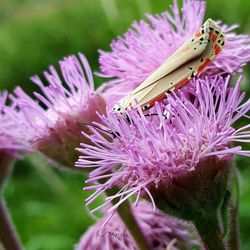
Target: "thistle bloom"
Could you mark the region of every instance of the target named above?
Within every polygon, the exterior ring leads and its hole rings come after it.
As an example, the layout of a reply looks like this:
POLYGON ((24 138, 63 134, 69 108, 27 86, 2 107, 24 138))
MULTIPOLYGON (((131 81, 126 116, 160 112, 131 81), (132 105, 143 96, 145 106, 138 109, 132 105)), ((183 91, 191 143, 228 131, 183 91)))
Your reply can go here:
POLYGON ((14 156, 20 152, 26 152, 31 150, 31 149, 28 144, 24 144, 26 143, 21 139, 24 139, 20 136, 15 136, 12 132, 16 125, 11 123, 10 121, 8 112, 13 112, 13 108, 6 105, 6 103, 8 96, 8 94, 5 90, 0 96, 0 153, 1 155, 6 154, 14 156))
MULTIPOLYGON (((112 197, 108 197, 106 203, 116 198, 120 198, 118 203, 108 210, 112 211, 117 208, 123 201, 136 194, 138 202, 140 196, 148 196, 154 202, 162 201, 162 196, 174 203, 178 200, 173 206, 182 208, 189 207, 186 203, 184 207, 177 202, 181 201, 189 203, 187 193, 182 197, 183 192, 173 187, 174 184, 180 188, 197 188, 201 185, 196 198, 201 199, 208 196, 207 189, 213 190, 219 195, 219 187, 214 183, 216 175, 216 184, 222 177, 223 187, 222 195, 224 196, 230 169, 228 166, 234 155, 250 156, 250 151, 245 150, 240 146, 233 146, 232 142, 250 142, 250 124, 237 129, 232 126, 240 118, 246 115, 250 108, 250 99, 243 102, 245 94, 240 92, 241 77, 237 82, 235 87, 229 87, 230 78, 214 77, 216 78, 197 79, 193 80, 193 93, 185 87, 177 92, 167 96, 166 103, 156 104, 157 115, 151 116, 146 116, 140 111, 127 111, 126 117, 113 113, 108 113, 107 118, 102 117, 103 125, 99 125, 100 129, 92 127, 92 135, 85 135, 95 144, 91 146, 84 143, 79 151, 83 153, 76 164, 77 167, 97 167, 90 174, 88 184, 102 179, 106 179, 100 184, 95 185, 85 188, 97 191, 87 199, 87 204, 91 203, 96 197, 106 190, 115 186, 121 186, 121 191, 112 197), (169 112, 169 118, 164 120, 163 111, 169 112), (167 197, 169 194, 173 199, 167 197), (207 187, 202 186, 206 183, 207 187)), ((192 204, 194 189, 190 198, 192 204)))
MULTIPOLYGON (((151 206, 140 203, 138 207, 133 207, 133 213, 146 238, 149 240, 149 246, 151 250, 165 250, 169 244, 173 244, 172 250, 177 250, 181 245, 181 249, 189 249, 193 243, 187 228, 184 224, 163 214, 163 213, 158 210, 154 213, 151 206)), ((126 250, 137 249, 132 237, 117 214, 114 214, 109 223, 102 227, 104 221, 108 218, 103 218, 90 228, 84 235, 75 249, 78 250, 90 250, 94 249, 99 250, 103 249, 116 250, 126 250)))
MULTIPOLYGON (((183 7, 180 11, 176 0, 174 0, 172 8, 172 13, 166 12, 160 15, 146 15, 148 22, 144 21, 134 22, 128 32, 111 43, 111 52, 100 51, 100 58, 99 58, 101 73, 99 75, 105 78, 114 78, 103 85, 100 90, 104 93, 106 99, 109 100, 108 105, 111 107, 125 95, 126 95, 145 80, 151 74, 169 57, 189 38, 198 30, 204 21, 204 17, 206 6, 206 1, 187 0, 183 0, 183 7)), ((205 75, 212 75, 241 72, 242 68, 250 59, 250 37, 246 35, 238 35, 233 32, 237 27, 237 25, 228 26, 218 22, 222 29, 226 35, 226 41, 224 49, 218 56, 202 74, 205 75)))
MULTIPOLYGON (((88 63, 85 57, 79 53, 80 62, 75 56, 70 56, 60 61, 60 65, 62 80, 54 67, 51 66, 44 74, 45 77, 49 84, 46 87, 38 76, 32 77, 32 81, 40 88, 43 94, 35 92, 36 101, 29 97, 19 86, 15 89, 14 94, 10 96, 12 103, 16 108, 16 112, 12 115, 12 119, 16 127, 16 133, 22 134, 23 138, 31 145, 33 149, 41 153, 58 165, 68 167, 73 167, 75 161, 78 157, 78 153, 73 149, 79 145, 82 139, 80 135, 82 130, 88 133, 88 130, 84 124, 99 120, 96 114, 96 110, 103 115, 105 113, 106 105, 104 100, 100 94, 94 91, 94 84, 92 74, 88 63)), ((85 144, 90 142, 85 140, 85 144)))
POLYGON ((9 116, 9 111, 12 111, 12 107, 10 107, 6 106, 6 102, 8 97, 8 93, 6 91, 1 94, 0 95, 0 193, 1 193, 3 185, 11 170, 12 164, 12 163, 20 154, 21 153, 29 152, 31 149, 28 144, 25 143, 20 136, 15 136, 12 132, 16 125, 11 123, 8 114, 9 116))

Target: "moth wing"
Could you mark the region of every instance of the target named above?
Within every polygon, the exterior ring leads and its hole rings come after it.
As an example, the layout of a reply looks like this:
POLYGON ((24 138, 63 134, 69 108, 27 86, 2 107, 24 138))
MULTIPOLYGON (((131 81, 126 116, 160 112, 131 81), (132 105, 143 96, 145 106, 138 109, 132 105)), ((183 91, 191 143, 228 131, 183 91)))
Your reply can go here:
POLYGON ((214 31, 217 27, 216 23, 212 19, 208 19, 202 26, 198 32, 197 32, 189 39, 172 55, 153 73, 141 84, 134 90, 134 94, 139 91, 159 80, 171 72, 175 70, 189 61, 201 55, 205 50, 209 40, 209 34, 211 27, 214 31))
POLYGON ((137 100, 142 107, 145 106, 151 102, 154 101, 154 102, 163 95, 164 98, 165 94, 165 93, 171 90, 175 89, 176 85, 180 84, 179 83, 183 84, 187 82, 191 77, 191 72, 188 68, 189 63, 188 65, 184 65, 181 67, 173 71, 150 86, 146 88, 145 88, 133 96, 133 98, 137 100))
POLYGON ((198 69, 200 65, 199 62, 201 58, 202 57, 198 57, 178 68, 156 82, 147 88, 144 89, 137 93, 138 94, 133 95, 133 98, 137 100, 142 107, 147 105, 158 100, 158 98, 164 97, 166 92, 173 90, 178 89, 180 85, 183 85, 195 76, 197 75, 198 69), (189 69, 192 68, 192 70, 189 69))
POLYGON ((138 92, 164 77, 165 76, 187 62, 202 54, 206 47, 205 43, 209 36, 205 35, 204 36, 203 40, 204 38, 203 46, 198 46, 199 42, 194 40, 192 43, 192 40, 196 38, 191 38, 183 44, 181 48, 180 48, 171 56, 152 74, 141 84, 134 90, 134 93, 138 92), (195 50, 193 49, 196 48, 195 50))
POLYGON ((142 106, 146 105, 151 102, 156 100, 160 97, 166 92, 170 90, 174 90, 178 88, 183 85, 199 73, 215 58, 217 54, 216 50, 219 49, 219 51, 223 48, 225 40, 225 36, 219 27, 210 19, 204 24, 206 32, 206 39, 208 40, 203 43, 198 45, 202 46, 202 53, 187 62, 163 77, 154 83, 149 86, 142 89, 134 93, 132 92, 135 98, 139 103, 142 106), (214 31, 209 33, 210 28, 214 31), (216 38, 214 37, 216 34, 216 38))
POLYGON ((165 91, 177 89, 203 70, 216 56, 224 46, 225 37, 223 33, 216 23, 210 19, 208 19, 197 33, 185 43, 171 56, 151 75, 139 86, 128 95, 119 101, 119 105, 127 109, 130 105, 135 106, 135 99, 138 101, 140 106, 145 107, 149 107, 160 98, 165 97, 165 91))

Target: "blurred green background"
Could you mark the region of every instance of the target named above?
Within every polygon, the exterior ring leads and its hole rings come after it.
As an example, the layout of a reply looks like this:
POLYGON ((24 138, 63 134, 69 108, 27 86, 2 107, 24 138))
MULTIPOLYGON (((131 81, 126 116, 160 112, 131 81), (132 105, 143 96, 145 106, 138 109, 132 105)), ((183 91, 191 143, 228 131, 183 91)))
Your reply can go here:
MULTIPOLYGON (((1 0, 0 5, 0 83, 1 89, 13 90, 14 86, 21 85, 26 91, 32 92, 35 86, 27 79, 34 74, 41 74, 50 64, 57 65, 57 61, 65 56, 81 51, 87 56, 93 70, 98 70, 98 57, 97 48, 108 50, 110 41, 118 35, 123 34, 134 20, 138 20, 144 17, 144 13, 159 13, 169 9, 170 0, 52 0, 1 0)), ((93 223, 84 210, 84 200, 86 195, 82 190, 85 181, 81 176, 57 171, 45 164, 43 160, 33 156, 16 163, 13 175, 6 189, 5 194, 8 204, 26 250, 69 250, 78 240, 83 232, 93 223)), ((208 5, 206 16, 215 19, 220 19, 229 24, 236 22, 240 24, 239 32, 250 33, 250 0, 207 0, 208 5)), ((250 160, 245 158, 237 158, 237 163, 242 173, 242 184, 240 210, 240 221, 242 245, 243 250, 250 249, 250 160)), ((245 75, 249 80, 249 67, 245 67, 245 75)), ((249 91, 249 83, 245 83, 244 90, 249 91)), ((97 86, 102 83, 102 79, 96 79, 97 86)))

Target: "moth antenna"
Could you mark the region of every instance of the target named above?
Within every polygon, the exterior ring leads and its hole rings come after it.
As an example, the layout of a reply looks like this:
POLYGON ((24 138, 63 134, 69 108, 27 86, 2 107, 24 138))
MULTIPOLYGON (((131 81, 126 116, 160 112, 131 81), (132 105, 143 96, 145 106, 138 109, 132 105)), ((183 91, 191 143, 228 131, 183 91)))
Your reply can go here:
POLYGON ((94 124, 84 122, 76 120, 75 119, 75 123, 77 123, 79 125, 92 126, 93 127, 101 130, 106 132, 108 132, 103 129, 94 124))
POLYGON ((118 137, 116 136, 119 135, 117 132, 115 133, 111 131, 103 129, 98 126, 94 124, 84 122, 75 120, 75 124, 76 122, 77 124, 87 126, 91 126, 106 133, 107 133, 111 134, 114 138, 118 137))
POLYGON ((91 126, 104 132, 112 133, 110 131, 103 129, 98 126, 94 124, 84 122, 75 120, 76 123, 80 125, 91 126))

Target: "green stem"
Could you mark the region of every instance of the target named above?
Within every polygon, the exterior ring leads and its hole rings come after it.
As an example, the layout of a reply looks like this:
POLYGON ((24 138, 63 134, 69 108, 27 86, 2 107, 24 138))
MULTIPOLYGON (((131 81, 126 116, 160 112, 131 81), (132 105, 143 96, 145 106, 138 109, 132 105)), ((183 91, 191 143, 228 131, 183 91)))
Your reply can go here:
POLYGON ((230 248, 230 250, 239 250, 240 248, 239 231, 239 227, 237 218, 238 212, 238 211, 237 207, 232 207, 230 210, 231 219, 230 226, 230 230, 228 244, 230 248))
POLYGON ((203 244, 204 250, 225 250, 226 248, 223 241, 222 236, 220 229, 219 222, 217 216, 215 216, 211 218, 202 218, 199 220, 195 220, 194 224, 201 238, 203 244))
POLYGON ((2 244, 6 250, 21 250, 22 248, 21 244, 18 237, 16 233, 10 217, 9 215, 3 199, 1 199, 0 202, 0 240, 2 244))
POLYGON ((235 201, 231 200, 230 213, 230 229, 228 241, 228 244, 230 248, 230 250, 239 250, 240 248, 239 228, 238 217, 239 206, 240 190, 240 185, 239 183, 240 179, 240 175, 237 169, 238 168, 235 168, 234 175, 235 181, 236 195, 236 199, 235 201))
MULTIPOLYGON (((126 200, 118 207, 117 212, 123 221, 129 231, 131 235, 134 239, 138 247, 138 249, 143 250, 148 250, 150 249, 148 245, 147 241, 133 214, 132 215, 130 203, 128 200, 126 200)), ((116 194, 119 190, 117 187, 111 189, 106 191, 106 192, 108 196, 112 196, 116 194)), ((113 200, 114 204, 118 201, 117 200, 113 200)))
POLYGON ((4 187, 7 181, 7 180, 11 173, 13 164, 13 156, 5 152, 0 152, 0 205, 0 241, 5 249, 8 250, 20 250, 22 249, 21 244, 19 240, 19 238, 16 232, 10 216, 4 202, 3 197, 3 193, 4 187))
POLYGON ((4 187, 5 184, 8 178, 9 177, 12 170, 13 163, 13 159, 12 156, 7 153, 3 152, 0 151, 0 167, 1 171, 0 172, 0 195, 2 195, 4 187))

